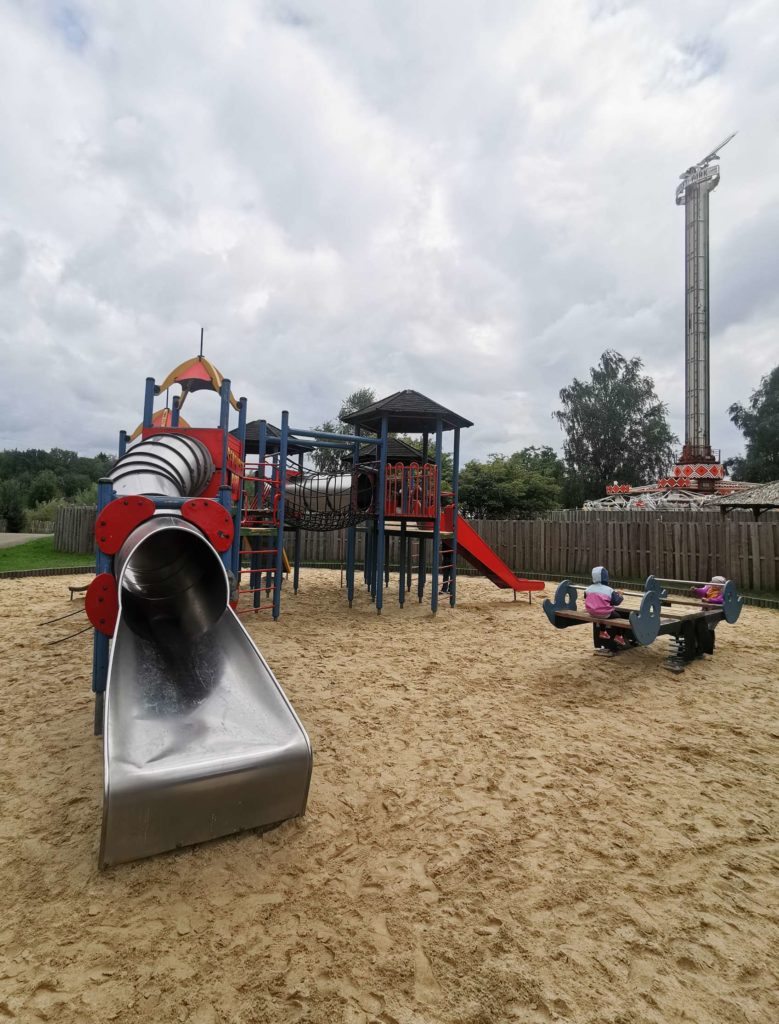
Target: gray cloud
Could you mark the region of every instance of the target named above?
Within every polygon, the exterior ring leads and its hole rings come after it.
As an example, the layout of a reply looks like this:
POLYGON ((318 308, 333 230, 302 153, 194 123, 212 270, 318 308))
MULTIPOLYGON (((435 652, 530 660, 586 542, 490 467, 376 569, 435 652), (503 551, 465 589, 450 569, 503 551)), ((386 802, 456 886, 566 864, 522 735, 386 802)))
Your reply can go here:
MULTIPOLYGON (((0 103, 5 153, 0 166, 0 345, 7 384, 0 416, 0 445, 112 448, 119 428, 136 426, 146 374, 158 377, 195 352, 201 323, 207 328, 207 353, 250 401, 250 414, 277 421, 284 406, 300 426, 332 416, 346 392, 367 383, 381 393, 413 386, 476 421, 463 444, 466 457, 563 440, 551 417, 559 389, 591 366, 607 346, 644 359, 681 435, 683 404, 683 214, 672 201, 679 173, 735 127, 740 133, 723 154, 722 184, 712 197, 713 441, 731 454, 741 443, 724 410, 747 395, 779 358, 779 319, 772 276, 776 261, 779 85, 768 2, 655 2, 470 3, 250 2, 132 5, 97 1, 0 8, 0 103)), ((187 408, 195 420, 214 418, 214 403, 198 394, 187 408)))

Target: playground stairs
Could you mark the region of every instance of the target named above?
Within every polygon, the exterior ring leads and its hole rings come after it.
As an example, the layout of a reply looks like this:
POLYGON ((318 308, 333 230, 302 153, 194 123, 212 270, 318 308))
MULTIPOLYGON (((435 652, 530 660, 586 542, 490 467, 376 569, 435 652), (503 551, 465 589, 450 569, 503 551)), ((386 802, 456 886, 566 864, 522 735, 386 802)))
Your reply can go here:
MULTIPOLYGON (((494 585, 502 589, 510 589, 516 592, 532 592, 544 590, 545 584, 541 581, 517 577, 496 553, 462 517, 457 518, 457 553, 480 573, 490 580, 494 585)), ((453 505, 442 509, 441 520, 441 527, 443 531, 451 532, 453 528, 453 505)))
POLYGON ((279 468, 270 460, 246 462, 242 476, 239 563, 237 586, 238 615, 269 610, 278 615, 278 600, 274 600, 274 594, 280 589, 283 572, 289 572, 289 564, 284 550, 280 567, 278 562, 279 538, 278 504, 279 500, 279 468))

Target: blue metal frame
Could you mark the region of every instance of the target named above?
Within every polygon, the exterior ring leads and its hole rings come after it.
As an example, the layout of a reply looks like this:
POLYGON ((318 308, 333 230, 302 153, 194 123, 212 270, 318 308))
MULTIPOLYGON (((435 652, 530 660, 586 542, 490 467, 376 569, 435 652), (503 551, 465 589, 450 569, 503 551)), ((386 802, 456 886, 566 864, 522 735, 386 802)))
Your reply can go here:
POLYGON ((433 540, 433 552, 431 586, 431 610, 434 615, 437 611, 438 601, 440 555, 441 511, 441 488, 442 450, 443 424, 440 416, 436 421, 436 466, 437 470, 436 479, 436 515, 434 523, 433 540))
POLYGON ((281 593, 283 570, 284 517, 285 509, 285 491, 288 449, 289 427, 289 414, 287 410, 282 410, 282 419, 278 466, 279 486, 279 500, 277 508, 278 521, 275 564, 275 583, 273 599, 273 617, 276 621, 280 615, 281 593))
POLYGON ((153 415, 154 399, 156 390, 154 377, 147 377, 145 383, 143 422, 144 429, 152 428, 153 423, 153 415))
MULTIPOLYGON (((94 729, 95 735, 102 735, 103 728, 104 695, 106 690, 109 660, 110 637, 94 629, 93 646, 92 689, 95 694, 94 729)), ((103 477, 98 483, 97 506, 97 516, 114 499, 113 481, 103 477)), ((112 558, 96 547, 95 575, 111 572, 112 558)))
POLYGON ((457 545, 459 510, 459 466, 460 444, 460 427, 454 429, 453 466, 453 478, 452 482, 453 500, 453 534, 451 542, 452 551, 451 556, 452 562, 449 585, 450 605, 453 609, 456 604, 457 566, 457 545))
MULTIPOLYGON (((227 477, 228 441, 231 381, 225 377, 222 381, 219 392, 221 401, 220 406, 219 428, 223 433, 222 464, 220 480, 220 490, 226 485, 227 477)), ((229 509, 230 505, 225 506, 229 509)))
MULTIPOLYGON (((234 526, 234 536, 232 550, 232 567, 236 582, 240 582, 241 556, 241 524, 244 494, 244 482, 243 474, 239 480, 239 489, 237 501, 234 510, 233 520, 234 526)), ((246 447, 247 400, 244 396, 239 399, 239 423, 238 427, 241 458, 245 465, 246 447)))
POLYGON ((377 614, 381 613, 383 604, 385 545, 385 492, 388 428, 388 418, 385 413, 381 420, 379 471, 378 486, 378 503, 376 553, 375 596, 377 614))
MULTIPOLYGON (((357 529, 355 524, 348 528, 347 535, 347 595, 349 607, 352 607, 354 595, 354 580, 356 549, 357 529)), ((356 440, 353 444, 353 457, 352 462, 353 472, 357 471, 360 461, 360 443, 356 440)), ((357 431, 358 437, 360 432, 360 428, 358 426, 357 431)))

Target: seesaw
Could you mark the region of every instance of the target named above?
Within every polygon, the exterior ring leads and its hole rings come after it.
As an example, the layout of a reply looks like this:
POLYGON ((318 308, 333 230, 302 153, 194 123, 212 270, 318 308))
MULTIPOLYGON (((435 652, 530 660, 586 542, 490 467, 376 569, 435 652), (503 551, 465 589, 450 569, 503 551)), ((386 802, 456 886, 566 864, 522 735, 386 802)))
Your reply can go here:
MULTIPOLYGON (((706 654, 713 654, 716 625, 724 619, 729 624, 735 623, 740 615, 743 602, 733 581, 727 581, 722 592, 723 604, 671 598, 656 577, 649 575, 642 592, 622 591, 627 599, 640 598, 639 607, 620 605, 617 610, 623 613, 621 617, 607 619, 594 617, 578 607, 579 591, 569 580, 562 581, 557 588, 554 599, 543 601, 543 609, 550 622, 558 629, 585 624, 593 625, 593 644, 597 651, 610 649, 612 641, 599 637, 605 628, 621 630, 632 645, 650 646, 661 634, 669 636, 673 648, 665 666, 675 672, 682 672, 687 663, 706 654)), ((671 581, 676 585, 689 587, 699 585, 689 581, 671 581)))

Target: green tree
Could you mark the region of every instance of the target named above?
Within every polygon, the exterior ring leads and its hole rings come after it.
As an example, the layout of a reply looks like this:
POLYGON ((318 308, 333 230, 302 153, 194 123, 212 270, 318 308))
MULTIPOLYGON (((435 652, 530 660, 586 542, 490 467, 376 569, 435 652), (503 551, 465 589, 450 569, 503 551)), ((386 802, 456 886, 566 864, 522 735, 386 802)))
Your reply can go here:
POLYGON ((52 469, 45 469, 36 474, 32 481, 28 494, 28 502, 31 507, 41 503, 47 502, 53 499, 59 494, 60 490, 59 482, 56 475, 52 469))
MULTIPOLYGON (((329 433, 348 434, 353 433, 354 429, 344 418, 372 404, 376 399, 374 389, 367 387, 355 390, 342 401, 336 420, 328 420, 313 429, 329 433)), ((320 448, 313 451, 310 458, 318 472, 325 473, 340 473, 350 461, 347 457, 350 453, 328 448, 320 448)))
POLYGON ((642 373, 643 363, 638 357, 627 359, 615 351, 609 350, 603 353, 597 366, 590 369, 588 381, 575 379, 558 393, 563 407, 552 414, 567 435, 563 447, 566 466, 565 496, 568 502, 579 504, 584 500, 603 496, 605 487, 615 480, 636 485, 649 483, 668 473, 674 461, 674 445, 678 443, 667 422, 667 406, 658 399, 653 379, 642 373))
POLYGON ((24 527, 24 511, 26 503, 26 495, 18 483, 13 480, 5 480, 0 485, 0 518, 5 519, 7 532, 16 533, 23 531, 24 527))
POLYGON ((528 447, 509 456, 494 454, 490 455, 486 462, 470 461, 463 467, 460 477, 460 506, 463 514, 479 518, 517 518, 560 506, 564 466, 552 448, 528 447))
POLYGON ((762 378, 760 384, 753 392, 746 407, 736 402, 728 410, 731 420, 744 435, 746 442, 746 454, 730 460, 733 479, 761 483, 779 479, 779 365, 768 374, 762 378))
POLYGON ((49 503, 59 495, 63 495, 70 501, 77 500, 77 495, 88 490, 100 477, 105 476, 114 460, 113 456, 103 453, 93 457, 81 457, 75 452, 56 448, 49 451, 36 449, 0 451, 0 481, 12 481, 17 486, 18 492, 27 507, 49 503))

